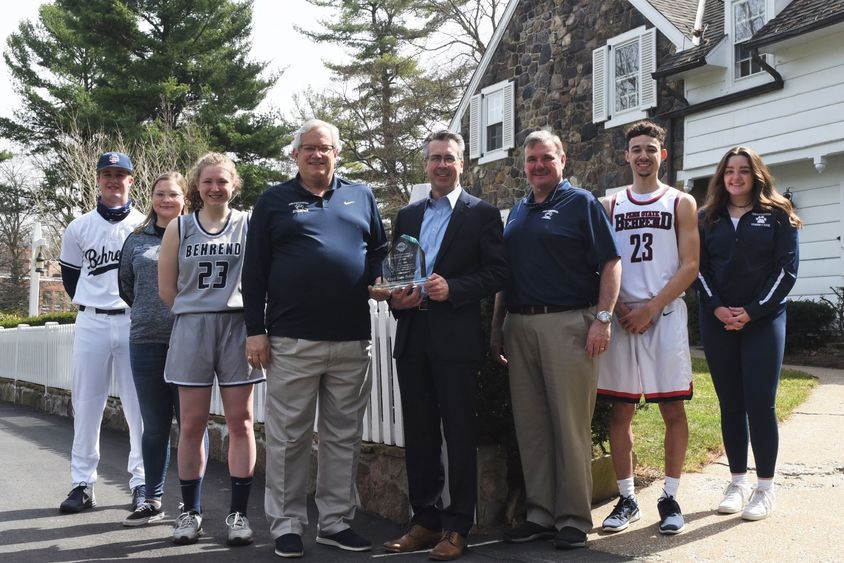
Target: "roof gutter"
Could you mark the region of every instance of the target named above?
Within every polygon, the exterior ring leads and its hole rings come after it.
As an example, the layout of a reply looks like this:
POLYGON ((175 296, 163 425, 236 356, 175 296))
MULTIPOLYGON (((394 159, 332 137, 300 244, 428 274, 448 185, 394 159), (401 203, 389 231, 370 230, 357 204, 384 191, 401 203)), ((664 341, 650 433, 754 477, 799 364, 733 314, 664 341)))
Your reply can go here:
POLYGON ((753 48, 751 52, 752 59, 762 67, 773 79, 773 81, 751 88, 694 104, 655 116, 662 119, 672 119, 678 117, 683 117, 692 114, 712 109, 770 92, 782 89, 784 86, 784 81, 781 75, 760 56, 757 48, 753 48))

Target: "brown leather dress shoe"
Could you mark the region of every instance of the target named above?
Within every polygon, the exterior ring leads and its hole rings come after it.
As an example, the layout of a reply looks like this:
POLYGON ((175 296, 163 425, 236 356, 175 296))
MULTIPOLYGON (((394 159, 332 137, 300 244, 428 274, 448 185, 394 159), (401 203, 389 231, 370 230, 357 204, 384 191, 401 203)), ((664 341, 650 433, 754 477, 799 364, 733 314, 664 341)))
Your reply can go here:
POLYGON ((414 524, 407 533, 395 540, 388 541, 383 544, 384 549, 389 552, 396 553, 402 553, 415 551, 432 548, 443 537, 442 532, 431 530, 418 524, 414 524))
POLYGON ((456 531, 445 531, 440 541, 429 554, 429 559, 437 561, 448 561, 460 558, 463 554, 466 548, 466 538, 456 531))

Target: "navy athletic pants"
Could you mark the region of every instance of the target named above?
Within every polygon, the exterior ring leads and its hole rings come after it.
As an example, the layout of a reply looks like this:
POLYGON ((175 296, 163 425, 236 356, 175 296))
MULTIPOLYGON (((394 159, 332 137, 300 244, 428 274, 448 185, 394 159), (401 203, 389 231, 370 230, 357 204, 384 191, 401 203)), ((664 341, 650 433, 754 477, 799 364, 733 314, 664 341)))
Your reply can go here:
POLYGON ((775 404, 784 348, 786 319, 784 304, 777 311, 759 320, 751 320, 741 331, 727 331, 722 323, 708 310, 700 309, 700 326, 704 350, 720 405, 722 434, 731 474, 747 473, 748 439, 752 445, 758 478, 768 479, 774 476, 778 447, 778 429, 775 404))

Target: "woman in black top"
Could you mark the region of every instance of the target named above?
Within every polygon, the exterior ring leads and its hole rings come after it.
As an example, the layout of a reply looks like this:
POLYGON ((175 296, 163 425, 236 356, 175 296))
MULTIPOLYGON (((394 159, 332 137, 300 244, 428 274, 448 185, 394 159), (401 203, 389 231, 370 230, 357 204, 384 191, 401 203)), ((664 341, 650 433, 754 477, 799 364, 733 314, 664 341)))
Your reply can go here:
POLYGON ((776 192, 771 174, 754 150, 739 146, 728 151, 721 160, 709 185, 705 205, 701 208, 699 221, 701 248, 697 287, 700 298, 700 326, 704 349, 720 404, 722 433, 732 477, 718 510, 722 513, 741 512, 745 520, 760 520, 770 515, 776 506, 773 483, 778 447, 778 433, 775 403, 785 339, 785 298, 795 283, 798 265, 798 230, 802 225, 789 200, 776 192), (747 481, 748 441, 752 446, 756 463, 757 485, 752 490, 747 481))

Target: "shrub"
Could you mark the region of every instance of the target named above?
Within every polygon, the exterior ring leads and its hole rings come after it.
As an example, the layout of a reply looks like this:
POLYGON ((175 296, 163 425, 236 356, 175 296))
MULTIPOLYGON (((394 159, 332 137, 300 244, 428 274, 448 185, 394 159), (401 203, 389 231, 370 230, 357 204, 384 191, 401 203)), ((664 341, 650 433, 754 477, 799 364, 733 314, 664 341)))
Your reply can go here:
POLYGON ((26 324, 32 326, 42 326, 49 322, 55 322, 59 324, 74 324, 77 312, 57 312, 31 317, 20 317, 12 315, 0 315, 0 325, 4 328, 13 328, 20 324, 26 324))
POLYGON ((792 352, 797 350, 816 349, 831 341, 834 335, 833 326, 836 315, 835 309, 827 303, 804 300, 789 301, 787 303, 786 350, 792 352))

